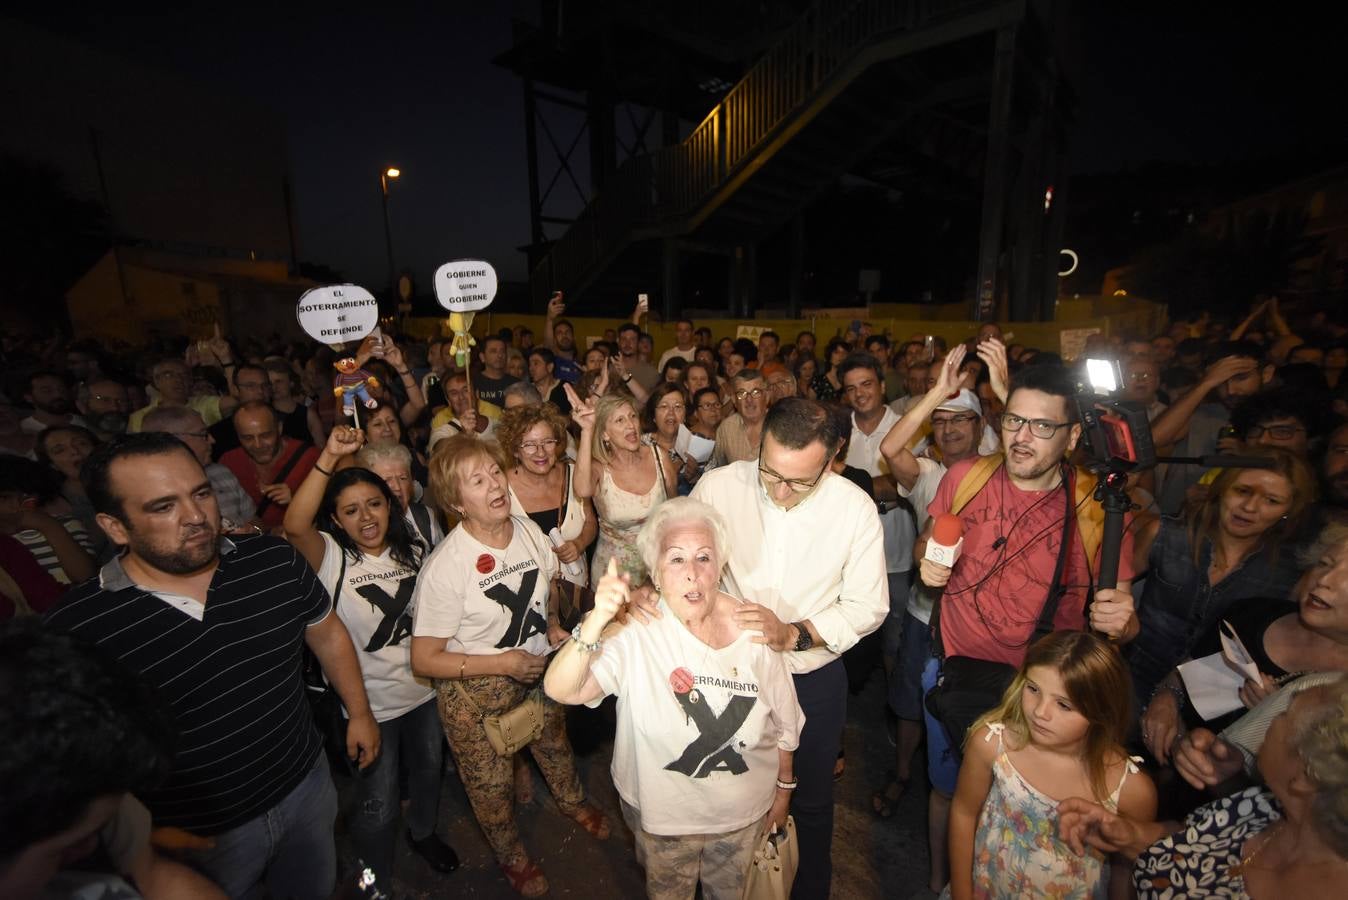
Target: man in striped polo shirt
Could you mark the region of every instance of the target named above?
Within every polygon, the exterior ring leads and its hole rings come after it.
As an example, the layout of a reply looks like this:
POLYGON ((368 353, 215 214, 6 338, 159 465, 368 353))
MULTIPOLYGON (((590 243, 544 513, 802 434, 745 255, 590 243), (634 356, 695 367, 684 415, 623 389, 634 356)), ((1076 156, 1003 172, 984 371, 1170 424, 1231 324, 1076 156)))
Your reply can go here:
POLYGON ((192 851, 191 860, 235 898, 265 881, 273 896, 327 898, 334 888, 336 863, 333 833, 337 797, 300 678, 302 641, 314 652, 348 712, 347 753, 364 768, 379 752, 379 731, 369 707, 354 647, 313 571, 286 542, 265 535, 234 542, 220 535, 220 514, 206 473, 190 450, 170 434, 131 434, 96 450, 83 467, 83 481, 101 527, 125 552, 104 566, 98 576, 71 590, 46 619, 51 625, 97 644, 148 679, 170 706, 179 734, 172 772, 165 783, 139 797, 150 809, 156 827, 171 826, 213 839, 213 847, 192 851))

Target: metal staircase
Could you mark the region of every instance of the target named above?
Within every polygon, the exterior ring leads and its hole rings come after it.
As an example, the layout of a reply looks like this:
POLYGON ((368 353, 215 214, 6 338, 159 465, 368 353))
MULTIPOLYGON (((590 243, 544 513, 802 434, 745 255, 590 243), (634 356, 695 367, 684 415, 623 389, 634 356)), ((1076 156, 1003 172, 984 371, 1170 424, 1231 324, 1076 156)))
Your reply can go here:
POLYGON ((530 274, 532 301, 540 308, 552 290, 565 290, 571 298, 624 294, 636 286, 653 284, 661 265, 661 239, 681 237, 707 245, 741 245, 759 240, 780 229, 821 191, 847 173, 882 176, 894 163, 895 144, 931 142, 946 132, 948 152, 925 149, 926 178, 948 178, 967 194, 982 186, 992 77, 991 52, 997 33, 1025 20, 1028 3, 990 0, 818 0, 799 17, 682 142, 625 160, 607 179, 566 232, 547 247, 530 274), (916 53, 944 47, 948 77, 935 78, 912 62, 916 53), (988 62, 985 69, 950 61, 960 51, 988 62), (911 126, 921 116, 921 129, 911 126))

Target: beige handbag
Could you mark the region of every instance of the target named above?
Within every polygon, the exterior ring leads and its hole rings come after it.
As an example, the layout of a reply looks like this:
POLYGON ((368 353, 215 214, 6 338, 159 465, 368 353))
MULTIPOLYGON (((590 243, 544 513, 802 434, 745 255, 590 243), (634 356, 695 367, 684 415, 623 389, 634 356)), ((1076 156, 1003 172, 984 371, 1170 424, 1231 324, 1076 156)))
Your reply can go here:
POLYGON ((799 860, 797 836, 793 818, 788 815, 783 832, 774 831, 764 835, 753 856, 749 870, 744 882, 742 900, 786 900, 790 895, 799 860))
POLYGON ((520 704, 504 713, 485 716, 457 679, 452 682, 459 695, 482 722, 488 741, 497 754, 504 757, 511 756, 528 745, 541 734, 544 726, 544 699, 541 687, 536 687, 529 691, 520 704))

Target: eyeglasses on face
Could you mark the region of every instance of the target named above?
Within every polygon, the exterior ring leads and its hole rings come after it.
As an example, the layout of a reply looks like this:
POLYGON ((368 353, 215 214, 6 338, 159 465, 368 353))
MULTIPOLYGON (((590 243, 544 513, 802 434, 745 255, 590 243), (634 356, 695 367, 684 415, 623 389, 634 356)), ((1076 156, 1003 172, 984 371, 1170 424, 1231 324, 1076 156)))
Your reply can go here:
POLYGON ((1028 424, 1032 435, 1042 439, 1051 439, 1060 428, 1067 427, 1072 423, 1056 423, 1048 420, 1040 419, 1032 420, 1008 413, 1003 413, 1000 419, 1001 426, 1004 431, 1010 433, 1016 433, 1028 424))
POLYGON ((1304 427, 1298 425, 1285 424, 1281 425, 1261 426, 1250 426, 1247 430, 1245 436, 1247 440, 1257 440, 1266 433, 1275 439, 1288 440, 1293 439, 1297 434, 1307 431, 1304 427))
POLYGON ((546 439, 538 441, 531 441, 523 442, 518 445, 519 449, 527 453, 534 453, 541 450, 550 452, 555 449, 559 442, 557 439, 546 439))
POLYGON ((747 398, 761 399, 766 395, 766 391, 761 388, 754 388, 752 389, 736 391, 735 397, 739 400, 743 400, 747 398))
POLYGON ((958 427, 964 424, 975 420, 980 417, 972 413, 966 413, 940 418, 932 417, 931 422, 933 429, 958 427))
POLYGON ((823 474, 827 471, 832 460, 831 453, 826 459, 818 474, 812 480, 796 479, 788 479, 768 468, 763 464, 760 450, 758 470, 766 486, 770 488, 778 484, 785 484, 795 493, 805 493, 813 489, 822 478, 823 474))

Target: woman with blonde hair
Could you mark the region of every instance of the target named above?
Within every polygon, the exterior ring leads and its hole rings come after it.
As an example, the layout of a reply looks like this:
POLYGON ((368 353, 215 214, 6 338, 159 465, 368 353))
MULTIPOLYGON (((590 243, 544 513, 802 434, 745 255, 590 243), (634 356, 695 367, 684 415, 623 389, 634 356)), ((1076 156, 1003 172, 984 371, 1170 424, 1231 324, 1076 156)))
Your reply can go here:
POLYGON ((1142 629, 1127 651, 1137 702, 1144 707, 1162 678, 1191 653, 1196 640, 1216 626, 1232 610, 1254 598, 1287 596, 1299 575, 1291 543, 1315 497, 1315 479, 1310 467, 1296 455, 1278 447, 1251 447, 1246 454, 1267 459, 1270 468, 1227 468, 1217 476, 1205 498, 1182 517, 1166 517, 1143 526, 1135 541, 1135 571, 1146 574, 1145 586, 1136 610, 1142 629))
POLYGON ((582 400, 568 384, 567 392, 573 406, 572 419, 581 427, 576 468, 576 495, 583 499, 593 498, 599 521, 599 539, 591 564, 591 581, 595 583, 608 567, 608 561, 616 558, 619 570, 629 576, 633 587, 646 583, 647 572, 635 542, 641 527, 654 508, 677 493, 677 465, 658 445, 647 446, 641 439, 641 423, 633 398, 618 393, 582 400))
MULTIPOLYGON (((502 870, 515 891, 530 898, 546 893, 549 884, 538 866, 527 858, 514 817, 512 757, 497 755, 488 739, 483 717, 503 714, 520 705, 543 673, 549 646, 567 637, 558 625, 549 586, 560 565, 546 537, 530 519, 512 514, 508 485, 498 446, 461 433, 442 440, 431 460, 431 484, 438 502, 461 521, 424 562, 413 599, 412 666, 414 673, 435 680, 440 719, 475 815, 502 870)), ((562 813, 600 840, 609 836, 608 819, 585 800, 560 707, 546 698, 542 699, 543 732, 528 745, 562 813)))

